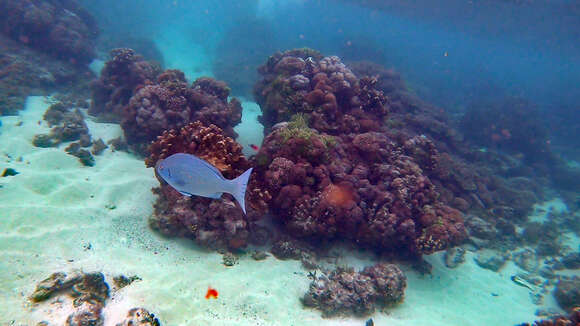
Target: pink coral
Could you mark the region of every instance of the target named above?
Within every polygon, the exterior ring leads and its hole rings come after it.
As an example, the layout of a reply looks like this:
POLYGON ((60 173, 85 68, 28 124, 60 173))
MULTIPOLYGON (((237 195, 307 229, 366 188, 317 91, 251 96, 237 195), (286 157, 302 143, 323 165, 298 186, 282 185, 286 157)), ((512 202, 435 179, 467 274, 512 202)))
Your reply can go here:
POLYGON ((158 76, 156 84, 144 86, 135 93, 123 111, 123 117, 122 126, 128 142, 138 147, 149 143, 166 130, 179 129, 191 122, 198 121, 206 125, 214 124, 221 128, 225 134, 232 137, 236 136, 233 127, 241 121, 241 114, 242 110, 240 102, 235 98, 227 102, 229 90, 223 82, 216 81, 210 78, 201 78, 188 87, 183 72, 175 70, 167 70, 158 76))
POLYGON ((382 121, 388 114, 388 100, 375 86, 377 80, 367 77, 360 79, 336 56, 324 57, 312 50, 305 49, 301 50, 293 50, 275 54, 259 70, 263 77, 257 84, 255 88, 255 96, 262 109, 263 114, 261 121, 265 126, 267 131, 275 124, 289 119, 293 114, 300 113, 305 114, 308 118, 310 126, 320 131, 335 135, 344 133, 377 130, 379 125, 370 121, 382 121))
POLYGON ((92 90, 92 103, 88 113, 109 121, 120 121, 124 108, 128 103, 130 98, 137 89, 144 86, 153 84, 160 72, 160 68, 156 65, 145 61, 142 56, 138 55, 132 49, 123 48, 113 49, 110 54, 111 58, 105 65, 98 80, 94 81, 91 86, 92 90))
POLYGON ((270 208, 284 223, 288 231, 294 236, 301 237, 334 239, 341 238, 351 239, 364 246, 405 252, 413 254, 429 253, 450 247, 462 241, 465 235, 460 212, 446 206, 438 200, 438 194, 429 179, 411 157, 404 155, 404 147, 398 145, 382 133, 372 132, 332 137, 319 133, 312 129, 292 133, 290 127, 282 127, 267 136, 257 156, 257 160, 266 163, 256 168, 256 177, 261 185, 271 193, 278 194, 271 199, 270 208))

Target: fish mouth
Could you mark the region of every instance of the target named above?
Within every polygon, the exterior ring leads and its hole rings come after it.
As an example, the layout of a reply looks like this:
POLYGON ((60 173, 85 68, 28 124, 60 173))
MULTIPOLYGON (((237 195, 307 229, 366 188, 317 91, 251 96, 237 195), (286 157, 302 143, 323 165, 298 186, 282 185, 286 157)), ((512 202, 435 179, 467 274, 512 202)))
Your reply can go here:
POLYGON ((160 169, 160 165, 164 160, 165 159, 160 159, 156 162, 154 170, 154 174, 157 179, 160 183, 162 185, 168 185, 167 181, 158 173, 159 167, 160 169))

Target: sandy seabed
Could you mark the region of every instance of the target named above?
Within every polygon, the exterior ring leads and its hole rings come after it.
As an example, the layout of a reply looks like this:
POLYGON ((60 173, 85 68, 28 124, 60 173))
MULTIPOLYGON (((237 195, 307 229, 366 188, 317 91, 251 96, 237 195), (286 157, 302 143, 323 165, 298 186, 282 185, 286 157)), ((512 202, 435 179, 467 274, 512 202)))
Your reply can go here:
MULTIPOLYGON (((166 325, 364 325, 365 319, 323 319, 318 311, 302 308, 299 299, 307 290, 310 280, 298 261, 281 261, 271 257, 259 263, 246 255, 234 267, 225 267, 219 254, 204 250, 183 239, 167 239, 150 230, 147 223, 155 198, 150 189, 158 182, 140 159, 124 152, 112 152, 110 148, 97 158, 95 167, 83 167, 75 157, 64 153, 65 143, 58 148, 36 148, 30 143, 35 134, 49 132, 41 117, 50 103, 46 97, 29 97, 26 108, 19 116, 3 117, 0 132, 0 169, 13 168, 20 174, 0 179, 0 325, 32 325, 46 319, 62 326, 70 308, 51 300, 36 306, 29 304, 27 299, 38 282, 57 271, 101 271, 110 280, 115 274, 136 275, 143 279, 113 293, 105 308, 106 325, 114 325, 122 319, 128 309, 137 306, 149 309, 166 325), (217 300, 205 300, 204 293, 209 285, 221 292, 217 300)), ((509 325, 532 320, 537 306, 532 304, 528 290, 511 282, 509 277, 520 270, 510 263, 497 273, 480 268, 473 262, 473 253, 468 253, 464 264, 455 269, 445 268, 439 253, 426 258, 433 266, 433 275, 423 277, 403 265, 409 280, 404 303, 372 316, 376 325, 509 325)), ((99 123, 87 119, 93 139, 102 138, 106 141, 121 135, 119 125, 99 123)), ((257 113, 255 105, 244 103, 244 126, 239 132, 249 131, 257 113)), ((373 262, 359 254, 346 254, 341 263, 360 267, 373 262)), ((257 135, 244 135, 247 143, 257 141, 257 135)), ((546 296, 547 305, 554 305, 546 296)))

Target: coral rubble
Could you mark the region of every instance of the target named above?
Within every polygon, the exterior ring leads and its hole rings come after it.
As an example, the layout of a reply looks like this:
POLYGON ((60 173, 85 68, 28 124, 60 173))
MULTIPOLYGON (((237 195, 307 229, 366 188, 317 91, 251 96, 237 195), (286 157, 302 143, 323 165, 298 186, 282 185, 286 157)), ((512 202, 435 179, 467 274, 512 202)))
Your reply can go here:
MULTIPOLYGON (((103 310, 110 296, 110 290, 103 274, 98 272, 90 273, 72 273, 68 275, 62 272, 55 272, 47 278, 38 283, 34 291, 29 298, 32 303, 37 305, 57 296, 65 296, 71 299, 74 310, 66 319, 65 326, 83 326, 92 325, 97 326, 105 324, 105 318, 103 310)), ((119 326, 140 325, 156 326, 160 326, 159 320, 152 314, 143 308, 134 308, 128 311, 127 318, 121 323, 115 325, 119 326)), ((134 277, 128 278, 125 277, 124 283, 121 287, 117 281, 117 290, 131 283, 134 277)), ((46 320, 37 325, 51 325, 46 320)), ((54 302, 62 302, 60 297, 54 302)))
POLYGON ((324 316, 345 315, 352 315, 363 316, 371 314, 378 308, 402 302, 406 285, 406 277, 396 265, 379 263, 375 265, 366 267, 361 272, 356 272, 351 268, 337 268, 328 275, 316 278, 311 284, 308 291, 301 300, 306 307, 314 307, 322 311, 324 316))

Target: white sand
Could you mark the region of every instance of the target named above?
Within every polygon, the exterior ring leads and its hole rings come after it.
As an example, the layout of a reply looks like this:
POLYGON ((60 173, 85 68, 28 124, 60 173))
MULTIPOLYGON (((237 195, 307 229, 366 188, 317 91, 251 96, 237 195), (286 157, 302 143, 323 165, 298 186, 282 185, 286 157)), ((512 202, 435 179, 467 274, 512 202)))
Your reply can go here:
MULTIPOLYGON (((30 325, 49 317, 61 325, 71 305, 48 303, 34 307, 28 306, 26 298, 34 289, 36 283, 56 271, 101 271, 109 277, 118 274, 137 275, 143 278, 114 294, 106 308, 107 325, 114 325, 132 306, 142 306, 154 312, 165 325, 364 325, 364 319, 322 319, 318 311, 302 308, 298 299, 308 288, 307 272, 296 261, 279 261, 271 257, 261 263, 242 256, 238 265, 229 268, 222 265, 220 255, 197 248, 189 241, 177 239, 163 239, 148 228, 147 221, 155 198, 149 189, 157 183, 150 169, 145 168, 143 162, 123 152, 113 152, 109 149, 101 156, 97 156, 95 167, 84 167, 75 158, 64 153, 63 148, 45 149, 33 147, 30 142, 34 134, 48 131, 44 124, 37 124, 47 106, 42 97, 31 97, 19 117, 4 117, 0 138, 2 158, 0 168, 11 167, 21 173, 14 177, 0 178, 0 290, 0 325, 30 325), (218 300, 204 300, 204 294, 209 284, 221 292, 218 300), (21 127, 14 126, 19 120, 24 122, 21 127), (93 249, 84 249, 90 243, 93 249), (21 156, 22 162, 15 161, 21 156)), ((479 268, 469 255, 465 264, 454 270, 443 267, 439 255, 427 257, 434 267, 432 277, 421 278, 406 268, 409 280, 405 303, 386 312, 374 314, 375 325, 508 325, 533 320, 536 307, 531 302, 527 290, 508 280, 516 268, 511 264, 498 274, 479 268)), ((110 140, 120 133, 119 126, 89 122, 91 133, 110 140)), ((345 261, 355 262, 353 257, 345 261)))
POLYGON ((263 139, 263 126, 259 123, 257 119, 261 112, 259 105, 254 102, 244 100, 242 103, 243 111, 242 118, 242 122, 233 129, 239 134, 239 137, 235 140, 243 146, 243 152, 246 157, 248 157, 255 154, 256 152, 250 145, 260 146, 263 139))

